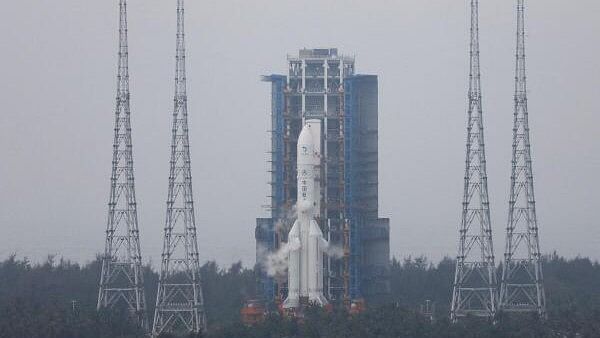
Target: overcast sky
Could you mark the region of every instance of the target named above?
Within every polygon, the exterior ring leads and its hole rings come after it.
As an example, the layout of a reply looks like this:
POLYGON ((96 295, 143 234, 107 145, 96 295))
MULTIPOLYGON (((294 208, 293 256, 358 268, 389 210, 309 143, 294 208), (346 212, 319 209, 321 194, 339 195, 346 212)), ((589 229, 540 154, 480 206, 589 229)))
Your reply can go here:
MULTIPOLYGON (((380 75, 380 216, 391 218, 391 252, 398 257, 424 254, 436 260, 446 255, 455 256, 460 216, 464 165, 468 55, 468 1, 446 0, 361 1, 187 0, 186 9, 191 153, 201 258, 227 264, 239 260, 254 264, 254 218, 267 215, 262 206, 267 203, 267 164, 270 86, 259 81, 260 75, 286 72, 286 56, 303 47, 338 47, 342 53, 356 56, 357 72, 380 75)), ((117 43, 118 0, 21 0, 3 2, 0 19, 0 259, 12 253, 38 260, 51 253, 84 262, 103 250, 112 149, 117 43)), ((529 105, 537 205, 542 252, 600 257, 599 197, 600 185, 600 1, 531 0, 527 9, 529 105)), ((175 0, 130 0, 129 5, 129 36, 134 160, 143 260, 159 261, 167 187, 175 44, 175 0)), ((480 5, 481 51, 484 112, 492 220, 496 256, 500 260, 504 246, 511 153, 515 29, 514 0, 486 0, 480 5)))

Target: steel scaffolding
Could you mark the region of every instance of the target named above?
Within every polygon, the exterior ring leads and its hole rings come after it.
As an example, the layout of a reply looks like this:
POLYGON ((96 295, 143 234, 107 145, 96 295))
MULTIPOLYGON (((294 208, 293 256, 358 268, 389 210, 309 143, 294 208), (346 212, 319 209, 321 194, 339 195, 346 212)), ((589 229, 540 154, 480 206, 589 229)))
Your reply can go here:
POLYGON ((125 0, 120 0, 119 5, 120 14, 119 27, 119 51, 113 151, 111 182, 108 210, 105 250, 102 260, 102 265, 97 306, 98 310, 105 308, 111 309, 117 306, 125 306, 143 329, 147 329, 147 320, 142 263, 138 225, 133 164, 130 113, 130 103, 127 28, 127 6, 125 0))
POLYGON ((462 207, 462 220, 460 226, 458 251, 451 307, 451 319, 455 322, 458 318, 470 315, 493 318, 496 314, 497 308, 497 281, 492 240, 488 190, 481 94, 479 49, 478 0, 471 0, 470 59, 468 118, 463 202, 462 207))
POLYGON ((185 334, 203 332, 206 328, 205 310, 201 282, 199 258, 193 200, 188 123, 185 59, 184 14, 184 0, 177 0, 177 9, 176 70, 170 165, 166 218, 161 266, 152 334, 158 336, 164 333, 185 334))
POLYGON ((514 110, 513 140, 512 149, 512 165, 509 202, 508 222, 506 230, 506 243, 499 301, 499 307, 501 311, 510 312, 537 312, 541 318, 546 319, 546 306, 535 202, 531 152, 530 142, 527 100, 525 49, 525 0, 517 0, 517 33, 515 79, 514 110))

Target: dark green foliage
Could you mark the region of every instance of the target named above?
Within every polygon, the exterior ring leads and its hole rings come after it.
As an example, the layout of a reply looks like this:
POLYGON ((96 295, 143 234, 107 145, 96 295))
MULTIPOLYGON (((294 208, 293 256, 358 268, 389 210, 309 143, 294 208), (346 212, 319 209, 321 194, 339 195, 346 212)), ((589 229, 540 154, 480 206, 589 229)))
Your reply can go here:
POLYGON ((31 266, 27 260, 18 261, 12 256, 0 264, 0 337, 54 337, 58 338, 111 337, 142 337, 142 332, 125 319, 127 315, 117 312, 96 312, 97 283, 99 272, 99 265, 97 261, 84 267, 62 260, 56 263, 54 257, 50 257, 41 265, 31 266))
MULTIPOLYGON (((341 309, 328 313, 318 307, 306 309, 303 320, 296 320, 272 314, 262 323, 251 328, 240 323, 240 310, 245 299, 256 297, 254 270, 242 268, 241 262, 234 264, 228 269, 221 269, 213 262, 206 263, 201 269, 209 329, 206 335, 189 336, 196 338, 319 338, 466 337, 600 337, 600 265, 584 258, 567 260, 555 254, 546 258, 544 268, 549 317, 548 321, 542 322, 533 315, 499 315, 496 325, 478 318, 468 318, 452 325, 447 318, 454 267, 454 261, 447 258, 436 264, 429 263, 424 257, 391 262, 392 293, 388 305, 370 308, 366 312, 351 316, 341 309), (419 312, 419 307, 428 299, 435 304, 435 319, 433 323, 419 312)), ((114 312, 96 312, 97 285, 100 269, 98 260, 83 266, 51 257, 42 264, 32 265, 26 260, 18 260, 13 256, 0 263, 0 338, 19 337, 93 338, 98 337, 144 337, 142 333, 121 309, 114 312)), ((158 275, 147 265, 144 272, 149 317, 152 322, 158 275)))
POLYGON ((207 312, 207 320, 210 326, 235 323, 240 321, 240 311, 246 299, 254 298, 256 293, 256 280, 253 270, 243 268, 241 262, 235 263, 227 270, 219 269, 215 262, 208 262, 201 268, 205 305, 207 312))
POLYGON ((359 315, 351 316, 344 312, 340 311, 328 314, 320 309, 309 309, 300 324, 293 320, 275 316, 270 317, 265 322, 254 327, 245 327, 239 324, 211 332, 209 337, 214 338, 242 337, 255 338, 382 338, 411 337, 429 337, 433 338, 444 337, 458 338, 469 337, 475 338, 484 337, 550 337, 555 333, 532 315, 517 319, 507 318, 495 325, 484 320, 473 318, 466 319, 455 325, 451 324, 446 318, 433 322, 414 311, 389 305, 371 309, 359 315))
MULTIPOLYGON (((98 291, 98 283, 101 267, 99 258, 84 266, 63 260, 57 261, 51 256, 43 264, 31 265, 27 259, 17 260, 15 255, 0 263, 0 338, 9 337, 55 337, 60 338, 79 337, 141 337, 142 333, 128 317, 125 309, 119 309, 115 312, 96 312, 96 306, 98 291)), ((245 298, 251 298, 254 293, 255 278, 252 270, 244 269, 240 263, 233 264, 229 270, 219 269, 214 262, 208 262, 201 268, 204 285, 206 307, 210 309, 207 314, 210 326, 219 326, 239 322, 239 314, 245 298)), ((145 266, 144 271, 149 322, 152 323, 156 296, 158 276, 149 266, 145 266)))
POLYGON ((449 313, 449 306, 451 299, 451 292, 454 274, 455 265, 453 260, 445 258, 436 265, 429 263, 425 257, 412 258, 410 257, 405 259, 401 262, 395 259, 392 260, 392 274, 391 278, 392 294, 392 299, 403 306, 409 308, 416 309, 427 300, 432 301, 435 305, 437 313, 449 313))

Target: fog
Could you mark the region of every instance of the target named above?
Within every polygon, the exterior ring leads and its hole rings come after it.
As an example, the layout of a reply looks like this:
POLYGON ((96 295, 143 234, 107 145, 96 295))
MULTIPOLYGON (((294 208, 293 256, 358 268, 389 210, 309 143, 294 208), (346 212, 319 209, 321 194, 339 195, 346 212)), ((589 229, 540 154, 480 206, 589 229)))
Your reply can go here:
MULTIPOLYGON (((435 260, 456 254, 461 205, 465 150, 469 9, 466 1, 447 0, 363 1, 189 0, 186 4, 186 26, 191 155, 200 256, 225 265, 238 260, 254 265, 255 246, 254 235, 255 218, 267 215, 267 154, 269 143, 270 85, 260 82, 260 75, 286 72, 286 56, 303 47, 338 47, 341 53, 356 56, 357 72, 380 75, 380 216, 391 218, 391 253, 397 257, 425 255, 435 260)), ((0 110, 0 259, 12 253, 38 260, 51 253, 84 263, 103 251, 112 149, 117 50, 118 1, 78 0, 23 0, 4 2, 0 14, 0 110)), ((600 233, 597 211, 600 204, 600 104, 598 98, 600 83, 600 1, 531 0, 528 7, 527 40, 529 107, 537 207, 542 252, 599 257, 600 233)), ((161 250, 166 202, 174 72, 175 34, 175 1, 129 0, 129 31, 133 145, 140 232, 144 261, 158 261, 161 250)), ((515 24, 514 1, 492 0, 480 4, 483 103, 492 219, 496 257, 502 257, 508 205, 513 103, 515 24)))

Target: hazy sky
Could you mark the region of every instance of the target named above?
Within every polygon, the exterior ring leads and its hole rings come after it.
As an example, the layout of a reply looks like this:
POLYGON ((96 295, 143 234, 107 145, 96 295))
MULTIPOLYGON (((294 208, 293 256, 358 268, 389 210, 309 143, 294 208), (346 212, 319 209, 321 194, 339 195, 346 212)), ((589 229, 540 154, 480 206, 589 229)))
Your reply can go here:
MULTIPOLYGON (((286 72, 286 55, 304 47, 338 47, 342 53, 356 55, 358 72, 380 75, 380 215, 391 218, 391 250, 396 257, 425 254, 435 259, 456 253, 464 168, 469 14, 467 1, 449 0, 360 1, 188 0, 186 6, 191 154, 201 257, 227 264, 240 259, 253 265, 255 217, 266 215, 268 137, 270 86, 259 81, 260 75, 286 72)), ((117 0, 21 0, 4 2, 0 14, 0 258, 12 253, 39 259, 50 253, 85 262, 103 250, 112 149, 117 43, 117 0)), ((555 250, 566 256, 584 255, 600 258, 600 228, 597 213, 600 208, 600 34, 600 1, 531 0, 528 7, 527 44, 530 118, 541 247, 545 253, 555 250)), ((132 0, 128 3, 134 158, 143 259, 157 262, 161 251, 167 187, 175 44, 175 0, 132 0)), ((504 247, 511 151, 515 29, 514 1, 483 0, 480 6, 482 79, 492 219, 496 257, 501 260, 504 247)))

